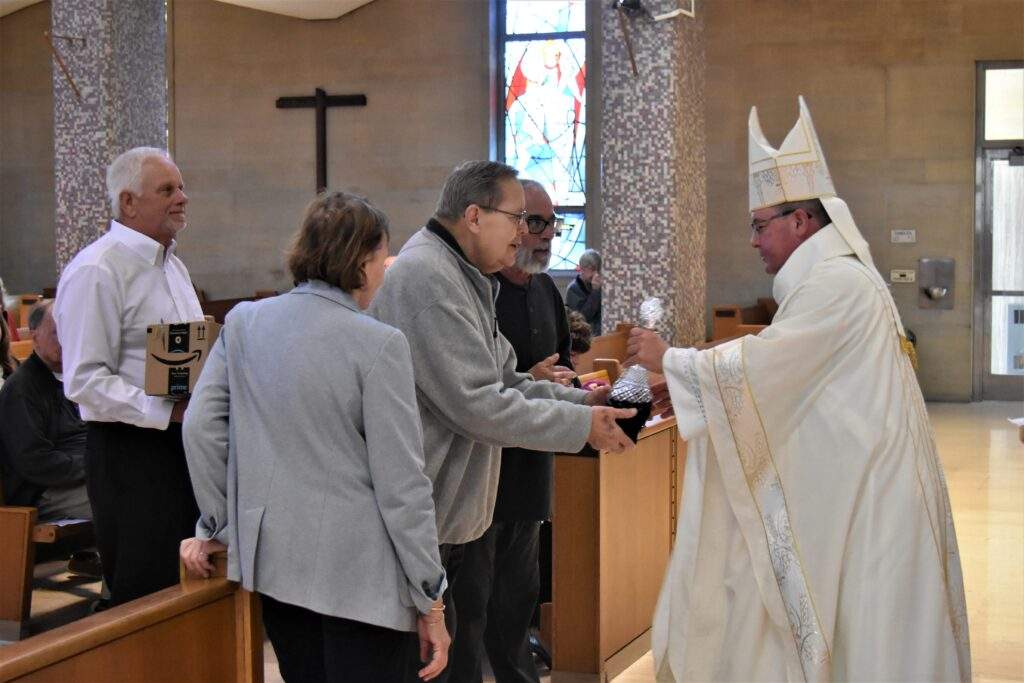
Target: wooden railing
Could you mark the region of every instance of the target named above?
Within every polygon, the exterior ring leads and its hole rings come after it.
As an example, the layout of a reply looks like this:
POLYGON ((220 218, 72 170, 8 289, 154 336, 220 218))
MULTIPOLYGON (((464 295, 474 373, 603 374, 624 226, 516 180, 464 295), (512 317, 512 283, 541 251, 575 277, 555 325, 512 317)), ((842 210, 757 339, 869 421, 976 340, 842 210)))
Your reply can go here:
POLYGON ((17 681, 21 683, 98 683, 112 681, 144 681, 148 683, 261 683, 263 679, 262 630, 258 598, 222 576, 209 579, 183 579, 180 584, 20 642, 0 647, 0 682, 17 681))

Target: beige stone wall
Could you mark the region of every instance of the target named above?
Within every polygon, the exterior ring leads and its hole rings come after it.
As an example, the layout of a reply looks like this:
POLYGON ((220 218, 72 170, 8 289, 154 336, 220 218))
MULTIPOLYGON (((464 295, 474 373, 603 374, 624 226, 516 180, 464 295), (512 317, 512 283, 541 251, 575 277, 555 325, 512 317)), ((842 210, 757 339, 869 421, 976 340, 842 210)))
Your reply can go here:
POLYGON ((56 283, 56 268, 54 254, 53 130, 53 107, 51 57, 42 33, 50 27, 50 2, 41 2, 0 18, 0 274, 11 294, 36 291, 56 283))
POLYGON ((290 288, 282 263, 282 253, 314 191, 314 110, 279 110, 274 101, 284 95, 312 95, 315 87, 323 87, 329 94, 366 93, 368 107, 328 109, 328 187, 359 191, 384 210, 392 221, 392 252, 431 215, 442 181, 454 165, 463 160, 488 156, 491 84, 487 2, 476 0, 377 0, 335 21, 308 22, 204 0, 174 1, 172 144, 191 199, 189 229, 182 237, 181 251, 195 282, 214 298, 250 295, 257 288, 290 288))
POLYGON ((848 202, 884 276, 895 267, 915 268, 919 257, 956 258, 956 299, 953 311, 919 310, 914 285, 898 284, 892 288, 904 320, 919 336, 920 378, 926 398, 968 401, 972 388, 972 303, 975 170, 975 61, 1024 58, 1024 0, 717 0, 700 4, 707 14, 708 304, 749 303, 771 292, 771 284, 749 244, 747 202, 747 119, 751 105, 757 104, 764 132, 771 143, 778 146, 797 118, 797 94, 807 98, 838 192, 848 202), (889 230, 916 227, 919 241, 914 245, 890 245, 889 230))

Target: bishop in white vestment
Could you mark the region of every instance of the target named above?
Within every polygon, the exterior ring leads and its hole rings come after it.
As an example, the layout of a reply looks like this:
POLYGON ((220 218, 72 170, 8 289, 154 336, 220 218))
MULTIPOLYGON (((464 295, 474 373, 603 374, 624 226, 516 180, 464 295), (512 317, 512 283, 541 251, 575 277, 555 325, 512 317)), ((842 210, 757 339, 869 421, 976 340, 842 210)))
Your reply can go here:
POLYGON ((767 145, 753 109, 750 120, 752 242, 775 277, 772 291, 780 309, 764 332, 701 351, 666 347, 652 331, 635 330, 629 346, 634 359, 665 376, 688 453, 676 540, 655 617, 652 647, 659 681, 763 680, 968 681, 971 675, 967 620, 959 556, 944 477, 898 311, 845 204, 835 193, 808 110, 800 98, 800 119, 778 151, 767 145), (816 199, 827 212, 818 219, 806 208, 816 199))

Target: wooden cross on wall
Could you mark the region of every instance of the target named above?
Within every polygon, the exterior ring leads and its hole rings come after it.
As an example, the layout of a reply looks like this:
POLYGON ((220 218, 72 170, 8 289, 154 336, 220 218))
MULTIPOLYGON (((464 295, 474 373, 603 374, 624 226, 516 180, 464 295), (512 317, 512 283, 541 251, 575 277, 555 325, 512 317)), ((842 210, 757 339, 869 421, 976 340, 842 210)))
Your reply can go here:
POLYGON ((327 95, 323 89, 316 88, 314 97, 303 96, 297 97, 281 97, 276 100, 276 108, 314 108, 316 112, 316 192, 321 192, 327 188, 326 167, 326 108, 334 106, 348 107, 357 106, 366 106, 367 102, 366 96, 362 94, 346 95, 327 95))

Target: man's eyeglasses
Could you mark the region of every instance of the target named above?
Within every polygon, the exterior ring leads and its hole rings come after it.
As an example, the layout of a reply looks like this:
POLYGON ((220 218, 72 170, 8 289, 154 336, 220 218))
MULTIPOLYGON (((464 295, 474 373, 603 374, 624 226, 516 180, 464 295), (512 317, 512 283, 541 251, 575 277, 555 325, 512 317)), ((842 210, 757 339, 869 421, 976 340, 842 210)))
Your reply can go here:
POLYGON ((481 209, 502 213, 509 217, 516 225, 520 225, 527 220, 527 211, 517 212, 511 212, 494 207, 479 205, 481 209))
POLYGON ((530 234, 541 234, 545 232, 549 226, 553 228, 555 236, 559 235, 564 224, 564 219, 560 216, 554 215, 549 219, 539 215, 531 214, 526 217, 527 228, 530 234))
POLYGON ((761 220, 755 220, 751 222, 750 226, 752 233, 759 235, 762 234, 763 230, 774 221, 780 218, 794 213, 797 209, 790 209, 779 213, 767 219, 761 220))

